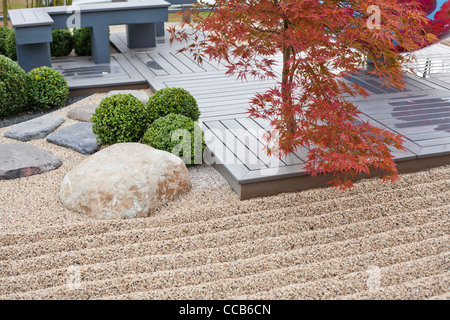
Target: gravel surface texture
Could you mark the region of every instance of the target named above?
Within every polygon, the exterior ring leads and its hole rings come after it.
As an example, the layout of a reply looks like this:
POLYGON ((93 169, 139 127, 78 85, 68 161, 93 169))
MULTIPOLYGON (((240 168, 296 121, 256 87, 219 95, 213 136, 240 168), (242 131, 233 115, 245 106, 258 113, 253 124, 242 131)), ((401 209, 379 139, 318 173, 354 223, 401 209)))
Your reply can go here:
MULTIPOLYGON (((66 173, 88 156, 54 145, 40 139, 28 143, 53 153, 64 161, 58 170, 21 179, 0 182, 0 299, 307 299, 448 299, 450 290, 450 166, 402 176, 397 184, 382 184, 376 179, 360 181, 352 191, 342 192, 330 188, 313 190, 245 201, 240 201, 217 171, 207 165, 189 169, 193 187, 189 192, 161 208, 149 218, 114 221, 96 220, 63 208, 58 199, 59 185, 66 173)), ((62 127, 76 123, 66 117, 67 110, 83 103, 98 103, 103 95, 98 94, 54 113, 67 119, 62 127)), ((14 142, 2 136, 6 129, 0 129, 0 143, 14 142)))

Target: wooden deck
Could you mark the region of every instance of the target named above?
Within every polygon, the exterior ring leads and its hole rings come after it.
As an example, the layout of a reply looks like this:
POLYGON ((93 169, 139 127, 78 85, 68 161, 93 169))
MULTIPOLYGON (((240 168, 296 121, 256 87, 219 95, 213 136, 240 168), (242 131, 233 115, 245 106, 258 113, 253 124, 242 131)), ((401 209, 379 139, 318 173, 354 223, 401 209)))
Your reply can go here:
MULTIPOLYGON (((110 66, 89 67, 83 71, 78 67, 79 58, 72 58, 69 64, 60 63, 60 68, 72 86, 88 86, 90 82, 98 83, 103 81, 110 86, 145 82, 155 90, 167 87, 182 87, 191 92, 198 102, 201 112, 200 122, 205 132, 208 146, 205 161, 213 164, 223 175, 241 199, 245 199, 324 186, 330 178, 324 176, 313 178, 303 170, 308 149, 301 149, 286 158, 268 157, 263 150, 265 144, 261 136, 271 128, 267 122, 247 117, 248 100, 257 92, 262 92, 275 84, 275 80, 266 81, 252 80, 242 82, 233 77, 226 77, 224 73, 226 69, 224 65, 212 62, 206 62, 199 67, 189 55, 176 53, 176 48, 169 46, 167 37, 158 38, 158 47, 131 50, 126 47, 125 34, 111 34, 111 42, 123 53, 114 55, 110 66), (94 76, 102 72, 102 79, 94 76)), ((407 172, 450 163, 450 77, 441 72, 426 79, 411 75, 406 77, 407 89, 405 93, 393 88, 381 87, 379 80, 361 73, 348 77, 347 81, 358 83, 373 95, 367 100, 361 99, 352 99, 362 113, 361 118, 376 126, 382 127, 404 135, 406 152, 393 152, 400 171, 407 172)), ((450 47, 439 45, 418 53, 423 58, 450 55, 450 47)))

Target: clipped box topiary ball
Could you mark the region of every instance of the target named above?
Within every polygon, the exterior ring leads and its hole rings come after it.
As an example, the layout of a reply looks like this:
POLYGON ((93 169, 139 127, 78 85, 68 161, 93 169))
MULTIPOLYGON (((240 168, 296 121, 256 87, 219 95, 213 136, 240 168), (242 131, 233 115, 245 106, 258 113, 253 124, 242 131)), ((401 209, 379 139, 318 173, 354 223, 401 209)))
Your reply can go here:
POLYGON ((199 120, 200 112, 197 103, 193 96, 186 90, 181 88, 165 88, 160 90, 159 90, 153 95, 152 95, 147 103, 152 121, 172 113, 183 115, 195 121, 199 120))
POLYGON ((6 37, 12 30, 6 27, 0 27, 0 55, 6 55, 6 50, 5 45, 6 47, 6 40, 5 42, 6 37))
POLYGON ((145 134, 143 139, 143 143, 160 150, 170 152, 182 158, 187 167, 197 164, 201 164, 204 148, 205 150, 204 134, 201 128, 192 119, 182 115, 176 114, 170 114, 166 116, 158 119, 150 125, 145 134), (196 152, 198 153, 196 158, 196 152))
POLYGON ((5 54, 6 56, 15 61, 17 61, 17 55, 15 37, 15 33, 13 29, 7 29, 10 30, 6 32, 5 41, 4 39, 5 54))
POLYGON ((130 94, 117 94, 103 99, 91 118, 93 125, 93 132, 97 135, 97 139, 100 143, 111 145, 116 143, 131 142, 137 142, 141 140, 149 124, 149 119, 147 109, 142 102, 130 94))
POLYGON ((59 29, 52 31, 52 35, 53 41, 50 43, 51 55, 55 57, 68 56, 72 52, 74 43, 72 34, 69 29, 59 29))
POLYGON ((75 50, 75 53, 80 56, 88 56, 92 55, 92 46, 91 42, 92 36, 92 28, 87 28, 73 29, 73 42, 74 40, 73 46, 75 50))
POLYGON ((43 67, 36 68, 27 73, 27 88, 29 96, 29 103, 33 109, 49 109, 63 105, 67 98, 69 91, 68 85, 66 79, 57 71, 45 66, 43 67))
POLYGON ((20 66, 9 58, 8 58, 0 54, 0 117, 10 116, 28 110, 28 103, 26 85, 26 73, 20 66))

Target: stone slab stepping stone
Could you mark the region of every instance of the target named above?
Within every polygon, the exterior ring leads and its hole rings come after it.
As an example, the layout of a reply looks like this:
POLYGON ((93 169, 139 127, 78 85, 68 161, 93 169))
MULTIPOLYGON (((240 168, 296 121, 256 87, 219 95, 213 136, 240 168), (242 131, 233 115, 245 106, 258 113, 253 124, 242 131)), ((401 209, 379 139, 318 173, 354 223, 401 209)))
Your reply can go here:
POLYGON ((95 111, 98 106, 96 105, 84 105, 73 109, 68 112, 68 116, 70 119, 87 122, 91 122, 91 118, 95 111))
POLYGON ((39 117, 39 118, 27 121, 13 127, 4 134, 4 136, 9 138, 16 139, 22 141, 27 141, 44 138, 50 133, 60 126, 65 121, 63 118, 55 116, 49 116, 47 117, 39 117))
POLYGON ((92 124, 87 122, 80 122, 75 124, 61 129, 51 134, 47 137, 47 141, 54 144, 72 149, 83 154, 91 154, 98 150, 101 145, 96 142, 96 136, 92 130, 92 124))
POLYGON ((42 173, 45 172, 56 169, 62 165, 61 159, 48 152, 26 143, 20 142, 16 143, 0 144, 0 180, 6 180, 20 178, 42 173))
POLYGON ((115 90, 107 93, 108 94, 104 97, 108 97, 115 94, 131 94, 145 104, 148 102, 149 98, 148 94, 147 94, 144 92, 136 90, 115 90))

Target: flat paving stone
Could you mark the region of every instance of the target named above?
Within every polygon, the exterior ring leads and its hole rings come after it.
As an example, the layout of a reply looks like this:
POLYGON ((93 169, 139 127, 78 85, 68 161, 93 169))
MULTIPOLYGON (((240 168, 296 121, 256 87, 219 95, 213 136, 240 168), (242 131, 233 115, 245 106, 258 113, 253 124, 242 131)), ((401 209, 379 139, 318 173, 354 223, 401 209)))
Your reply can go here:
POLYGON ((148 102, 149 98, 148 94, 147 94, 144 92, 136 90, 115 90, 107 93, 108 94, 104 97, 108 97, 115 94, 131 94, 145 104, 148 102))
POLYGON ((4 134, 4 136, 10 138, 22 141, 27 141, 39 139, 46 137, 50 133, 60 126, 66 120, 62 118, 55 116, 49 116, 47 117, 40 117, 36 119, 30 120, 14 126, 4 134))
POLYGON ((7 180, 25 177, 46 172, 52 170, 56 169, 62 165, 61 159, 46 151, 26 143, 20 142, 14 143, 0 144, 0 180, 7 180))
POLYGON ((95 111, 98 106, 96 105, 84 105, 73 109, 69 111, 67 115, 70 119, 87 122, 91 122, 91 118, 95 111))
POLYGON ((54 144, 65 147, 84 154, 91 154, 98 150, 100 145, 96 140, 96 136, 92 130, 92 124, 87 122, 80 122, 75 124, 61 129, 51 134, 47 137, 47 141, 54 144))

